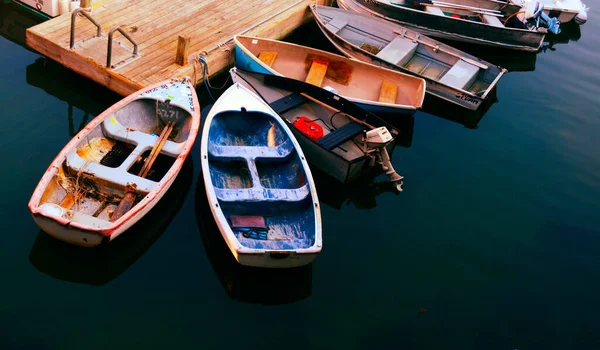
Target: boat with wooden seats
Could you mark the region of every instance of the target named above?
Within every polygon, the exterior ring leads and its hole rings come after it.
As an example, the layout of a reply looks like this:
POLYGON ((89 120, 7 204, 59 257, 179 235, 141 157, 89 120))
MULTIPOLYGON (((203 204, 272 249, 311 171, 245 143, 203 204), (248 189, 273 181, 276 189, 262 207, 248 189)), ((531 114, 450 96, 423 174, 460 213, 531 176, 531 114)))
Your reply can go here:
POLYGON ((388 176, 392 187, 397 191, 402 191, 403 177, 397 174, 392 165, 390 157, 399 134, 398 130, 374 114, 363 109, 338 95, 305 82, 280 76, 246 72, 235 68, 230 71, 233 80, 257 92, 282 118, 290 127, 311 164, 330 176, 343 183, 349 183, 365 177, 384 173, 388 176))
POLYGON ((250 90, 235 82, 214 104, 205 121, 201 141, 201 160, 204 183, 211 210, 220 231, 232 254, 241 265, 274 268, 293 267, 309 264, 322 249, 321 217, 318 199, 311 173, 303 152, 289 128, 269 105, 250 90))
POLYGON ((327 38, 340 52, 349 57, 424 78, 427 83, 426 91, 429 95, 449 101, 468 109, 476 111, 485 105, 485 101, 506 70, 466 53, 396 24, 376 17, 332 7, 312 5, 310 7, 321 30, 327 38))
POLYGON ((29 208, 37 225, 44 231, 54 237, 72 244, 83 246, 95 246, 114 240, 146 214, 163 196, 174 181, 192 147, 198 132, 200 117, 200 107, 194 88, 188 80, 178 81, 173 80, 150 86, 123 99, 95 118, 70 141, 55 158, 37 186, 29 202, 29 208))
POLYGON ((493 13, 463 8, 435 6, 432 1, 424 0, 415 2, 386 0, 339 0, 337 3, 340 8, 366 13, 384 18, 431 37, 516 50, 535 52, 539 50, 543 43, 547 28, 534 26, 529 28, 515 22, 510 22, 514 13, 493 13))
POLYGON ((374 113, 397 114, 412 114, 422 106, 426 85, 423 79, 410 75, 351 59, 324 51, 281 41, 245 36, 235 36, 235 49, 236 67, 247 71, 279 75, 307 82, 334 92, 365 109, 374 113))

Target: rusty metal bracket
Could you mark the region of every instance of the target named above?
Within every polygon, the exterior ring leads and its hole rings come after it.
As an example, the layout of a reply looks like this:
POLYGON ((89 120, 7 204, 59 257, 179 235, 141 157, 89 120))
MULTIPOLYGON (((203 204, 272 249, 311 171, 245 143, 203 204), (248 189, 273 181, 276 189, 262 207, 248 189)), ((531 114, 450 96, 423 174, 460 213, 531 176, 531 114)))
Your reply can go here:
POLYGON ((107 68, 111 68, 112 45, 113 39, 113 35, 115 31, 119 31, 123 36, 133 44, 134 48, 133 53, 133 57, 136 57, 138 54, 138 44, 121 28, 117 26, 114 26, 110 31, 108 37, 107 61, 106 66, 107 68))
POLYGON ((83 15, 86 18, 94 24, 97 28, 96 38, 101 36, 101 25, 95 20, 82 8, 78 8, 72 12, 71 19, 70 43, 70 49, 73 49, 75 42, 74 44, 75 32, 75 24, 76 16, 79 14, 83 15))

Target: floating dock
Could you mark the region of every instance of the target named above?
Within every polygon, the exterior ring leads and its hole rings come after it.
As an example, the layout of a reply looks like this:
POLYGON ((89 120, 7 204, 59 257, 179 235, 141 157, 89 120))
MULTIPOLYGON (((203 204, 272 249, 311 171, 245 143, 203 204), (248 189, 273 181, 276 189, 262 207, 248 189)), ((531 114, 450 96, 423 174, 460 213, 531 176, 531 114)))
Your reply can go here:
POLYGON ((103 0, 93 9, 90 16, 97 25, 81 13, 75 15, 65 14, 30 28, 26 31, 26 42, 29 47, 73 70, 122 95, 127 95, 144 87, 172 78, 181 78, 187 76, 197 83, 202 82, 202 70, 198 60, 199 55, 203 54, 207 63, 209 78, 225 70, 233 64, 233 36, 242 34, 269 38, 280 39, 311 19, 309 3, 328 4, 332 1, 324 0, 174 0, 169 1, 139 0, 103 0), (137 54, 133 44, 125 36, 130 37, 137 46, 137 54), (110 32, 114 38, 109 50, 110 32), (107 59, 110 50, 109 67, 107 59), (72 21, 74 30, 72 35, 72 21))

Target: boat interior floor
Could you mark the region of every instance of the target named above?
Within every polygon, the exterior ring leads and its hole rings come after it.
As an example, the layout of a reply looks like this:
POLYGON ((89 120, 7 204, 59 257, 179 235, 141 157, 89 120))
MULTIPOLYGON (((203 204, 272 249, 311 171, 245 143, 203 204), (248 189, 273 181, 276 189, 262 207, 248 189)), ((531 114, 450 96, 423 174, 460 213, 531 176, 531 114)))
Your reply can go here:
POLYGON ((306 227, 314 226, 314 211, 310 194, 310 188, 299 157, 290 138, 280 125, 273 120, 273 116, 261 112, 241 110, 220 112, 214 116, 209 133, 208 151, 210 175, 216 196, 224 213, 228 218, 256 216, 264 218, 267 232, 263 235, 258 234, 250 235, 248 231, 232 228, 241 244, 247 247, 259 249, 293 249, 310 247, 314 242, 314 234, 309 234, 306 227))

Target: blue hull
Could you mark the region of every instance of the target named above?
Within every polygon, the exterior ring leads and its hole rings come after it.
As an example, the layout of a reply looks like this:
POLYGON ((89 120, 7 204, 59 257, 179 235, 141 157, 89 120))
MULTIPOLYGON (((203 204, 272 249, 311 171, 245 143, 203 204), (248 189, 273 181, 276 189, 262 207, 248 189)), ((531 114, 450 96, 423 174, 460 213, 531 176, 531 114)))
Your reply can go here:
POLYGON ((235 50, 235 63, 237 68, 247 71, 264 74, 273 75, 273 73, 266 69, 261 65, 257 62, 252 57, 248 55, 241 49, 236 45, 235 50))

